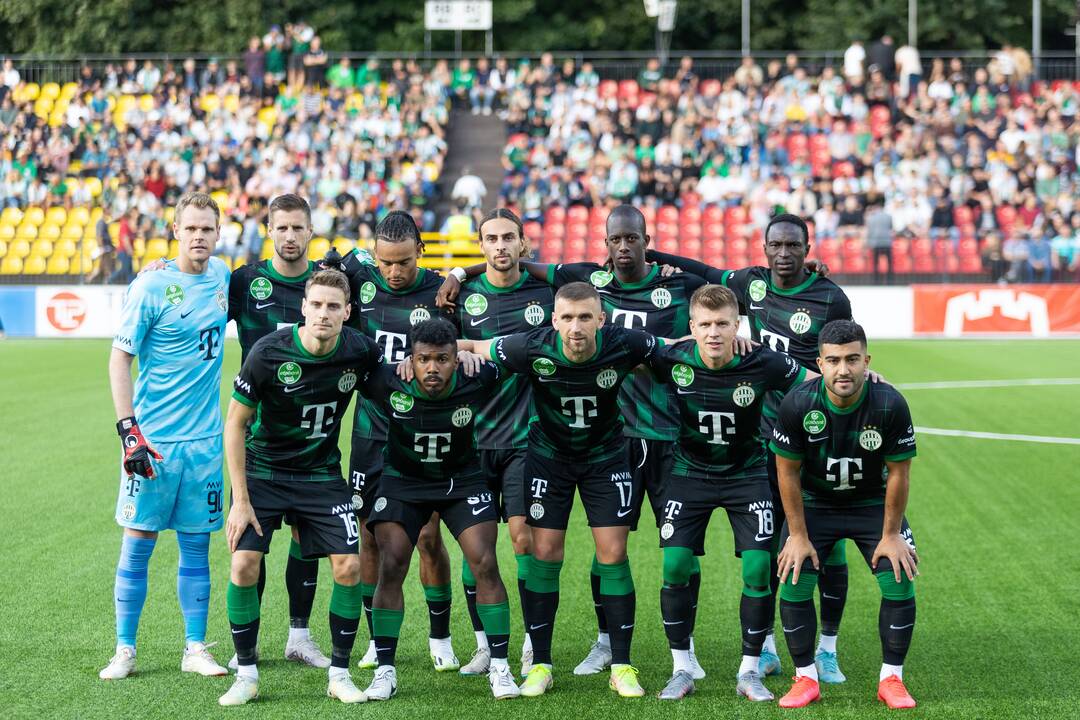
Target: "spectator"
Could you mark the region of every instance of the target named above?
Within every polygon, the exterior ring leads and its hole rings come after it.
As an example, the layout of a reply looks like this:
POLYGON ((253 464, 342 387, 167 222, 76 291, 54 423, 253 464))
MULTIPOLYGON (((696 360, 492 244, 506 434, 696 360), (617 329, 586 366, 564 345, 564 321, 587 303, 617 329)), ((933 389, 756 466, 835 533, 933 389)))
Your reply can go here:
POLYGON ((251 80, 254 93, 259 96, 262 92, 266 70, 266 53, 263 49, 262 43, 259 37, 254 36, 249 39, 248 48, 244 54, 243 59, 246 77, 251 80))
POLYGON ((119 267, 109 276, 108 283, 128 284, 131 280, 133 272, 134 239, 139 220, 138 210, 133 208, 122 216, 119 222, 115 252, 119 267))
POLYGON ((981 251, 982 264, 985 272, 989 274, 992 282, 999 283, 1005 283, 1009 264, 1003 251, 1000 234, 991 231, 987 236, 981 251))
POLYGON ((149 94, 154 92, 157 88, 161 80, 162 75, 160 70, 150 59, 144 60, 143 67, 137 72, 136 81, 141 92, 149 94))
POLYGON ((454 207, 454 211, 444 222, 439 232, 451 238, 456 238, 463 239, 470 238, 474 235, 473 216, 469 213, 467 204, 464 199, 458 199, 454 207))
POLYGON ((913 93, 916 93, 923 74, 920 55, 918 49, 913 46, 905 44, 898 49, 895 54, 895 65, 899 76, 900 96, 906 98, 913 93))
POLYGON ((14 66, 13 61, 9 58, 5 58, 3 62, 2 77, 3 85, 12 90, 16 88, 20 84, 21 76, 19 72, 14 66))
POLYGON ((1030 268, 1030 278, 1037 283, 1049 283, 1052 279, 1053 266, 1051 245, 1046 235, 1040 232, 1030 237, 1028 245, 1028 264, 1030 268))
POLYGON ((465 107, 466 101, 470 96, 472 88, 476 79, 476 74, 472 68, 471 61, 467 58, 462 58, 453 72, 450 89, 454 102, 457 107, 465 107))
POLYGON ((839 226, 839 217, 834 208, 831 200, 824 200, 821 206, 813 215, 814 229, 815 238, 819 241, 830 240, 836 239, 839 226))
POLYGON ((349 57, 342 57, 337 64, 333 66, 327 71, 326 80, 330 88, 346 90, 353 88, 355 84, 355 77, 349 57))
POLYGON ((871 68, 875 67, 882 73, 883 77, 886 82, 891 82, 895 80, 895 59, 894 55, 895 51, 893 40, 890 35, 884 35, 876 42, 872 44, 869 50, 868 57, 871 68))
POLYGON ((466 208, 470 210, 483 207, 483 201, 487 194, 487 189, 483 179, 473 173, 470 165, 462 168, 462 174, 455 182, 451 192, 451 199, 456 201, 464 199, 466 208))
POLYGON ((1002 255, 1008 267, 1005 277, 1009 282, 1031 282, 1032 269, 1028 262, 1030 254, 1030 246, 1029 237, 1019 235, 1005 240, 1002 249, 1002 255))
POLYGON ((326 77, 326 70, 328 58, 321 46, 321 38, 316 35, 312 35, 302 59, 304 84, 307 89, 321 88, 326 77))
POLYGON ((861 40, 856 39, 852 41, 851 45, 846 49, 843 58, 843 74, 848 83, 858 86, 862 84, 864 76, 864 65, 866 58, 866 53, 861 40))
POLYGON ((893 280, 893 266, 892 247, 894 232, 894 220, 881 204, 876 204, 871 207, 866 217, 866 244, 871 249, 873 274, 875 284, 880 282, 880 258, 884 258, 887 268, 885 279, 887 283, 891 284, 893 280))
POLYGON ((745 55, 742 59, 739 67, 735 72, 733 77, 736 85, 743 91, 751 87, 758 87, 764 82, 764 76, 761 67, 756 64, 751 56, 745 55))
POLYGON ((482 112, 486 116, 491 114, 496 90, 492 83, 492 71, 487 57, 481 57, 477 63, 473 84, 469 92, 472 114, 476 115, 482 112))
POLYGON ((650 58, 638 76, 638 84, 640 89, 647 92, 657 92, 659 81, 663 78, 659 59, 655 58, 650 58))
POLYGON ((115 269, 115 248, 109 230, 109 224, 110 217, 107 212, 103 212, 95 225, 95 235, 97 246, 90 256, 98 261, 98 265, 87 278, 88 283, 104 282, 110 279, 115 269))

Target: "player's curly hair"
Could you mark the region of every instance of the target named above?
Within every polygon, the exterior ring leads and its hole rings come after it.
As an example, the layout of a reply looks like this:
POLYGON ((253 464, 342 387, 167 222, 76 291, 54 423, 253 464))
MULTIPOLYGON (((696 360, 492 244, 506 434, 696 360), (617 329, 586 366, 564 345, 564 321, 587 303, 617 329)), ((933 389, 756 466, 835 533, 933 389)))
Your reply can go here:
POLYGON ((376 242, 380 240, 392 243, 396 243, 414 241, 421 252, 424 248, 424 243, 421 237, 420 231, 411 215, 404 211, 396 210, 388 213, 377 225, 374 232, 374 238, 376 242))
POLYGON ((867 340, 864 329, 857 323, 851 320, 837 319, 826 324, 819 333, 818 342, 819 353, 823 346, 827 344, 842 345, 858 341, 864 350, 867 346, 867 340))
POLYGON ((414 347, 419 343, 440 347, 450 345, 456 346, 457 333, 453 325, 448 321, 437 318, 433 318, 421 322, 411 328, 409 335, 410 346, 414 347))
POLYGON ((325 269, 315 273, 305 282, 305 298, 312 286, 324 286, 338 289, 342 291, 347 303, 351 296, 351 290, 348 277, 342 272, 336 269, 325 269))

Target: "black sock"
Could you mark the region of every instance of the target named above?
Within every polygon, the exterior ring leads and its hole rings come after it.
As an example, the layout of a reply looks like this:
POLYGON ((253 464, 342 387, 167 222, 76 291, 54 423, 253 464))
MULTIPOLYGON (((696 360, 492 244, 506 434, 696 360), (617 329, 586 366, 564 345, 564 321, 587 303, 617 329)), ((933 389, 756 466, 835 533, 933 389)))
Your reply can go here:
POLYGON ((369 632, 369 637, 374 641, 374 636, 372 614, 372 609, 373 595, 364 594, 362 598, 364 614, 369 632))
POLYGON ((332 643, 331 667, 348 668, 351 654, 359 626, 359 617, 352 619, 345 618, 331 611, 329 615, 332 643))
POLYGON ((476 586, 462 583, 464 590, 469 614, 474 632, 481 632, 485 630, 477 610, 476 586))
POLYGON ((527 635, 529 633, 526 594, 526 578, 518 578, 517 583, 522 616, 523 621, 524 631, 527 635))
POLYGON ((664 630, 669 642, 669 647, 674 650, 689 650, 689 642, 692 631, 693 616, 692 599, 692 592, 689 585, 682 585, 670 586, 666 583, 661 587, 660 601, 664 630))
POLYGON ((308 627, 317 588, 318 568, 318 562, 296 557, 290 549, 285 575, 289 601, 290 627, 297 628, 304 628, 308 627))
POLYGON ((805 667, 814 664, 814 645, 817 628, 817 616, 813 600, 794 602, 780 599, 780 615, 788 647, 796 667, 805 667))
POLYGON ((750 656, 760 656, 764 640, 771 628, 768 622, 772 600, 771 596, 753 597, 742 593, 740 604, 740 619, 742 634, 742 654, 750 656))
POLYGON ((701 582, 701 576, 700 572, 694 572, 689 577, 689 586, 691 597, 691 612, 689 626, 689 635, 692 636, 695 628, 701 582))
POLYGON ((770 596, 769 613, 767 617, 768 634, 773 632, 775 628, 776 611, 780 581, 778 575, 778 570, 777 555, 770 552, 770 596))
POLYGON ((848 565, 826 565, 823 572, 819 575, 818 584, 820 595, 820 608, 821 630, 822 635, 837 635, 845 606, 848 589, 848 565))
POLYGON ((266 583, 266 570, 265 553, 260 560, 260 569, 257 584, 257 591, 260 604, 261 605, 262 600, 266 583))
POLYGON ((427 604, 429 611, 429 618, 430 624, 429 637, 433 639, 444 639, 450 637, 450 613, 451 601, 447 600, 428 600, 427 604))
POLYGON ((609 622, 608 631, 610 638, 613 664, 630 664, 630 650, 632 641, 636 607, 636 592, 632 592, 622 595, 600 595, 604 613, 609 622))
POLYGON ((379 666, 389 665, 391 666, 395 665, 395 657, 399 638, 388 636, 375 636, 374 641, 376 646, 377 660, 379 666))
POLYGON ((251 622, 243 624, 230 623, 238 665, 254 665, 256 661, 256 647, 260 620, 257 618, 251 622))
POLYGON ((903 665, 907 653, 911 643, 916 615, 916 608, 915 597, 905 600, 896 600, 882 599, 879 612, 879 634, 881 639, 883 663, 893 665, 903 665))
POLYGON ((590 574, 591 588, 594 611, 596 615, 598 629, 599 633, 608 633, 609 629, 600 592, 601 579, 596 570, 596 565, 597 561, 594 556, 593 563, 593 569, 590 574))
POLYGON ((529 619, 528 631, 532 642, 534 655, 534 664, 552 664, 551 653, 553 627, 559 603, 559 592, 538 592, 526 589, 527 615, 529 619))

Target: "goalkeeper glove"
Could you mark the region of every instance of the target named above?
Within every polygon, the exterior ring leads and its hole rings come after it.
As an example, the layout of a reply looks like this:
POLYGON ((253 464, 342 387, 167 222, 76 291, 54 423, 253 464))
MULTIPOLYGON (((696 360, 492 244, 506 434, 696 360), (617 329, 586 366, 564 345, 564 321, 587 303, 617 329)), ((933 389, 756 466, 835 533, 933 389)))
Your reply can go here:
POLYGON ((162 460, 162 456, 150 446, 138 426, 136 420, 133 416, 120 420, 117 424, 117 430, 122 442, 124 453, 123 466, 128 475, 139 475, 149 479, 154 477, 155 473, 151 461, 151 457, 157 460, 162 460))

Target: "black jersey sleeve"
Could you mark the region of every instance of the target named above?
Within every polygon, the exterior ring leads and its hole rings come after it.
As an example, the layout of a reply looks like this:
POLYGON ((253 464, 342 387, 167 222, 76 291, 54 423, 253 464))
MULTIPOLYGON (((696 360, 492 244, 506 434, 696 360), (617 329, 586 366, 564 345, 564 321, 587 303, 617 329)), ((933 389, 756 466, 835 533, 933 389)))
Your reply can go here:
POLYGON ((898 462, 916 456, 916 445, 914 428, 908 405, 903 397, 894 390, 890 389, 890 406, 887 411, 886 426, 883 433, 884 437, 883 446, 885 461, 898 462))
POLYGON ((679 361, 673 357, 674 346, 661 345, 648 359, 645 364, 656 382, 663 383, 669 383, 671 380, 671 367, 679 361))
POLYGON ((529 369, 529 347, 532 333, 515 333, 498 338, 490 347, 491 359, 513 373, 527 373, 529 369))
POLYGON ((646 260, 663 265, 669 265, 680 269, 685 272, 698 276, 708 283, 721 284, 727 271, 710 266, 702 262, 681 256, 648 249, 646 253, 646 260))
POLYGON ((660 346, 658 339, 651 334, 640 330, 626 329, 621 329, 622 340, 626 345, 632 358, 637 360, 637 363, 648 365, 660 346))
POLYGON ((566 263, 548 265, 547 282, 555 288, 574 282, 590 282, 591 274, 604 268, 594 263, 566 263))
POLYGON ((830 306, 830 320, 839 319, 844 319, 849 320, 853 319, 852 311, 850 301, 846 294, 841 289, 837 288, 837 292, 839 296, 830 306))
POLYGON ((227 316, 228 320, 235 321, 239 319, 243 301, 244 286, 248 275, 247 271, 248 265, 244 265, 233 272, 230 277, 227 316))
POLYGON ((804 457, 805 440, 802 425, 802 408, 804 403, 800 394, 788 394, 782 402, 769 444, 769 449, 777 455, 794 460, 800 460, 804 457))
POLYGON ((265 391, 268 380, 272 377, 269 363, 266 359, 266 350, 267 344, 261 340, 253 346, 234 381, 234 385, 232 397, 239 402, 250 407, 256 407, 265 391))
POLYGON ((805 381, 806 371, 796 360, 787 354, 773 351, 763 347, 760 351, 766 368, 770 384, 770 389, 785 393, 805 381))
POLYGON ((485 362, 480 367, 478 375, 476 376, 479 383, 485 390, 493 391, 497 389, 505 377, 509 376, 509 373, 504 372, 502 368, 499 364, 491 362, 485 362))

